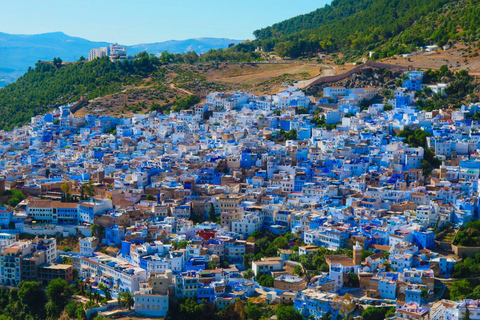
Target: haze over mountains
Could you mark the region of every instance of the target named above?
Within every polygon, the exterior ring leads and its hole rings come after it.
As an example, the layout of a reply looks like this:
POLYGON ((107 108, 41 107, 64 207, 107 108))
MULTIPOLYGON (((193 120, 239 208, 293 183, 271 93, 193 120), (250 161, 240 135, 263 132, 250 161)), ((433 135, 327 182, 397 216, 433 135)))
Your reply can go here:
MULTIPOLYGON (((74 61, 81 56, 88 57, 89 49, 105 46, 109 44, 108 42, 96 42, 81 38, 67 35, 61 32, 57 32, 34 35, 21 35, 0 33, 0 87, 14 81, 28 70, 28 67, 33 67, 38 60, 51 60, 55 57, 60 57, 65 61, 74 61)), ((133 55, 143 51, 156 54, 167 50, 172 53, 177 53, 189 51, 194 51, 198 53, 204 53, 211 49, 227 48, 230 43, 238 43, 243 41, 223 38, 196 38, 198 39, 178 40, 127 46, 128 53, 133 55)))

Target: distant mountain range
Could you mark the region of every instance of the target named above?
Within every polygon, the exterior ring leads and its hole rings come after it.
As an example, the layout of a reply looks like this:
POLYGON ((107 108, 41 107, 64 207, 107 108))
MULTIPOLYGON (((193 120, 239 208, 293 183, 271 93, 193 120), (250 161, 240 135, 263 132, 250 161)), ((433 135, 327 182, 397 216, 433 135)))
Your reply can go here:
MULTIPOLYGON (((25 73, 30 66, 33 67, 38 60, 51 60, 55 57, 59 57, 66 61, 74 61, 81 56, 88 57, 90 49, 109 45, 109 42, 94 42, 82 38, 69 36, 61 32, 48 33, 35 35, 22 35, 0 33, 0 87, 12 82, 25 73)), ((196 38, 198 39, 179 40, 181 41, 174 40, 163 42, 127 46, 128 53, 133 55, 143 51, 155 54, 160 53, 166 50, 172 53, 177 53, 189 51, 194 51, 198 53, 204 53, 211 49, 227 48, 230 43, 239 43, 243 40, 236 40, 221 38, 196 38)))

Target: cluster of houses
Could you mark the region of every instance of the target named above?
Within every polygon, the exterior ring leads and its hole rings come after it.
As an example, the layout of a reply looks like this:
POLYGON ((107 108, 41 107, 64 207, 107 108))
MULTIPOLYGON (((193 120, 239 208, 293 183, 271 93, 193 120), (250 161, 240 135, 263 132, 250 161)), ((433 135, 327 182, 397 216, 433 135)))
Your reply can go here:
MULTIPOLYGON (((258 96, 245 92, 209 93, 205 102, 181 112, 136 114, 129 118, 89 115, 81 118, 70 115, 70 106, 64 106, 46 115, 33 117, 30 124, 9 132, 0 131, 0 200, 8 204, 8 190, 20 190, 27 197, 17 205, 0 207, 0 283, 12 286, 31 278, 46 283, 57 277, 73 282, 73 273, 97 286, 103 283, 116 297, 121 291, 135 294, 135 312, 148 316, 166 316, 169 299, 186 296, 210 300, 220 309, 262 292, 268 303, 292 303, 304 316, 319 319, 329 313, 336 317, 345 292, 354 295, 357 303, 397 303, 396 316, 405 319, 460 319, 467 308, 476 309, 478 301, 440 301, 434 277, 449 278, 459 258, 435 252, 435 231, 450 226, 458 228, 478 216, 478 196, 480 123, 469 118, 479 110, 480 104, 465 105, 459 110, 420 111, 416 106, 415 92, 424 89, 422 72, 408 72, 401 88, 397 88, 387 110, 384 104, 374 104, 361 111, 359 103, 377 96, 378 88, 324 88, 324 97, 317 101, 294 88, 274 95, 258 96), (255 240, 250 236, 257 231, 265 231, 279 236, 289 232, 299 238, 299 247, 278 250, 276 256, 260 258, 250 262, 254 277, 245 277, 244 255, 257 252, 255 240), (297 257, 314 253, 322 247, 331 250, 351 248, 354 255, 325 255, 327 270, 309 278, 297 257), (429 132, 426 147, 443 163, 428 173, 422 165, 427 151, 422 147, 413 147, 396 134, 406 129, 429 132), (324 113, 326 124, 337 124, 333 131, 312 124, 312 112, 322 100, 337 103, 338 109, 324 113), (59 237, 78 236, 78 251, 56 250, 59 237), (275 279, 272 287, 261 287, 257 278, 267 273, 275 279), (19 234, 38 235, 34 240, 20 240, 19 234), (71 257, 73 265, 61 264, 63 256, 71 257), (298 266, 303 270, 302 275, 292 271, 298 266), (285 132, 296 133, 285 140, 285 132), (361 259, 366 250, 371 255, 361 259), (96 233, 92 225, 103 230, 96 233)), ((436 89, 441 94, 445 86, 437 85, 436 89)))

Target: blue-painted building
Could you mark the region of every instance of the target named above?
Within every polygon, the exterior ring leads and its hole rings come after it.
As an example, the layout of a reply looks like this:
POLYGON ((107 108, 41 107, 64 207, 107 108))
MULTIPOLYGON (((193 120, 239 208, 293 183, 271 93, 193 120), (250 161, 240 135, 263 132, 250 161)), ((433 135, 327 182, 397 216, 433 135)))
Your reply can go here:
POLYGON ((407 90, 416 91, 421 91, 421 86, 423 82, 423 72, 421 71, 410 71, 407 76, 408 76, 408 79, 405 79, 402 84, 402 88, 406 88, 407 90))
POLYGON ((207 266, 207 263, 204 257, 191 257, 187 260, 185 268, 186 271, 198 271, 205 270, 207 266))

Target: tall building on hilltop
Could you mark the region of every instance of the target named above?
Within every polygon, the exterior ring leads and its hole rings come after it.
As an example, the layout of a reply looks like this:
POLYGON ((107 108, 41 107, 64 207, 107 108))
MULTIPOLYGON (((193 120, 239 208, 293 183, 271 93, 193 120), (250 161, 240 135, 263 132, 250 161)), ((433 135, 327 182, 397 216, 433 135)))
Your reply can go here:
POLYGON ((109 56, 110 48, 108 47, 100 47, 102 48, 92 49, 90 51, 88 60, 91 61, 97 58, 100 58, 104 56, 109 56))
POLYGON ((121 57, 123 56, 124 58, 127 54, 127 49, 125 46, 121 46, 116 43, 114 44, 110 44, 109 51, 109 56, 112 57, 110 58, 119 56, 121 57))
POLYGON ((126 59, 127 57, 127 49, 125 46, 121 46, 116 43, 114 44, 110 44, 109 46, 92 49, 90 51, 88 60, 91 61, 97 58, 100 58, 106 56, 110 57, 110 59, 126 59))

